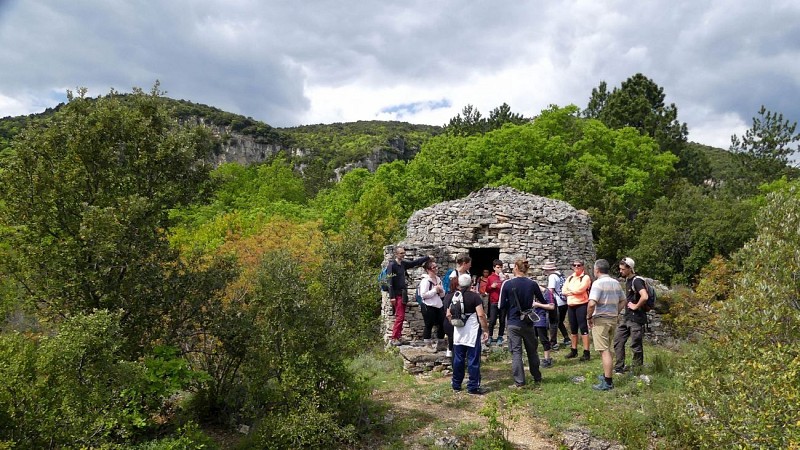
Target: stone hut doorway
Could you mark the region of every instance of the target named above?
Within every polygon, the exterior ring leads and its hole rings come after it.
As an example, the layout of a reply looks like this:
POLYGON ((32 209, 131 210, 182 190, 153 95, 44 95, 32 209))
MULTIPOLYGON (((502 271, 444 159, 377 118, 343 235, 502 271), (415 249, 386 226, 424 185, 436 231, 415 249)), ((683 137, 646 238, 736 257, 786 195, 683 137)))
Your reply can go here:
MULTIPOLYGON (((406 239, 396 244, 384 248, 384 265, 393 258, 394 248, 401 245, 406 249, 406 258, 413 259, 432 254, 439 264, 441 277, 449 267, 454 267, 458 254, 467 253, 472 257, 471 275, 480 275, 485 267, 490 269, 494 258, 503 261, 505 271, 509 271, 516 259, 525 259, 531 264, 528 274, 542 285, 547 283, 542 266, 547 261, 553 261, 558 269, 565 273, 571 273, 570 263, 575 259, 582 259, 589 267, 595 259, 591 219, 586 211, 578 210, 566 202, 525 193, 508 187, 483 188, 464 198, 443 202, 415 212, 406 223, 406 239)), ((425 322, 414 298, 416 288, 424 273, 420 267, 408 271, 408 295, 410 302, 406 307, 401 341, 412 342, 421 340, 425 322)), ((390 338, 395 316, 387 295, 382 302, 384 338, 390 338)))
POLYGON ((493 271, 492 262, 500 257, 500 248, 470 248, 468 253, 472 260, 470 274, 478 277, 482 276, 483 270, 493 271))

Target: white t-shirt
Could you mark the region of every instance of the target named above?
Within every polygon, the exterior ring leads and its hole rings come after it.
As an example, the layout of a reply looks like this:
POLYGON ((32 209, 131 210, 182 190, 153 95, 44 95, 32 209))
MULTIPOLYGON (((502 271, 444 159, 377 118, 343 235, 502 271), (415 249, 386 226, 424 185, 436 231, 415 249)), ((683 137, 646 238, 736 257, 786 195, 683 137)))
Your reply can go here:
POLYGON ((556 290, 556 287, 558 283, 560 278, 558 274, 554 272, 548 276, 548 280, 547 289, 553 289, 554 297, 556 300, 558 306, 563 306, 567 304, 565 296, 559 296, 556 290))

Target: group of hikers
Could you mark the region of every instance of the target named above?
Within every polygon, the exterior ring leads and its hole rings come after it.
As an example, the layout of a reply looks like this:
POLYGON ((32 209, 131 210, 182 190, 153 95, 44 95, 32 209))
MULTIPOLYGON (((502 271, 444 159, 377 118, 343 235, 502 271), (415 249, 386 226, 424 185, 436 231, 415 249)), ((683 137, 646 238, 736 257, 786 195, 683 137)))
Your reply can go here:
POLYGON ((526 380, 523 362, 523 348, 534 384, 542 382, 541 369, 554 366, 551 352, 569 344, 568 359, 590 360, 590 333, 595 350, 601 353, 603 371, 593 389, 604 391, 613 389, 613 375, 620 375, 643 364, 643 335, 647 321, 648 289, 642 277, 635 275, 635 261, 627 256, 618 262, 618 269, 626 287, 610 275, 610 263, 604 259, 595 260, 592 278, 586 273, 583 260, 572 261, 573 273, 566 278, 552 262, 545 262, 541 268, 547 276, 547 286, 543 289, 529 275, 529 262, 521 259, 515 261, 510 275, 504 272, 504 262, 498 259, 492 261, 493 271, 485 270, 483 276, 474 278, 470 273, 472 260, 467 253, 457 256, 455 269, 448 270, 442 280, 435 258, 431 255, 412 260, 405 259, 405 249, 397 246, 394 258, 387 267, 389 297, 395 316, 389 345, 400 345, 406 305, 408 301, 407 270, 419 266, 424 268, 425 274, 419 284, 417 293, 424 321, 423 344, 434 352, 447 335, 446 357, 452 357, 452 390, 461 391, 464 378, 468 374, 467 393, 482 395, 480 367, 482 346, 503 346, 506 330, 507 346, 512 356, 513 389, 525 386, 526 380), (631 339, 632 366, 625 366, 626 344, 631 339), (540 342, 543 348, 543 358, 539 358, 538 347, 540 342), (499 321, 498 336, 494 337, 495 326, 499 321), (559 331, 564 339, 558 343, 559 331), (578 345, 584 350, 579 357, 578 345), (436 339, 431 338, 436 328, 436 339))

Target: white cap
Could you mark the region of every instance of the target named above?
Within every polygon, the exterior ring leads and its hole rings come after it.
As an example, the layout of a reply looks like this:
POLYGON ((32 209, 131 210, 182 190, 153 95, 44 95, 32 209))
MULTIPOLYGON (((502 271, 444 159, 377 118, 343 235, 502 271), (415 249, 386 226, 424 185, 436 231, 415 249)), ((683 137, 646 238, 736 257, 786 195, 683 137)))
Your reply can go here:
POLYGON ((635 263, 633 259, 629 257, 624 257, 620 262, 625 264, 626 265, 631 269, 634 269, 635 267, 635 263))
POLYGON ((459 275, 458 279, 458 283, 460 287, 467 287, 471 285, 472 281, 470 274, 466 273, 464 274, 459 275))

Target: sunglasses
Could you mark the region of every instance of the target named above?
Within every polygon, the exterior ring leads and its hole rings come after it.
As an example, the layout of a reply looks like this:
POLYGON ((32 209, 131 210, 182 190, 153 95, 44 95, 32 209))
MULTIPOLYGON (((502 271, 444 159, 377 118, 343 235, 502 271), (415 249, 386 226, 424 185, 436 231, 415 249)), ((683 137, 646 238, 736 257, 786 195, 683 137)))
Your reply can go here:
POLYGON ((581 267, 584 265, 582 264, 573 263, 572 266, 575 267, 581 267))

